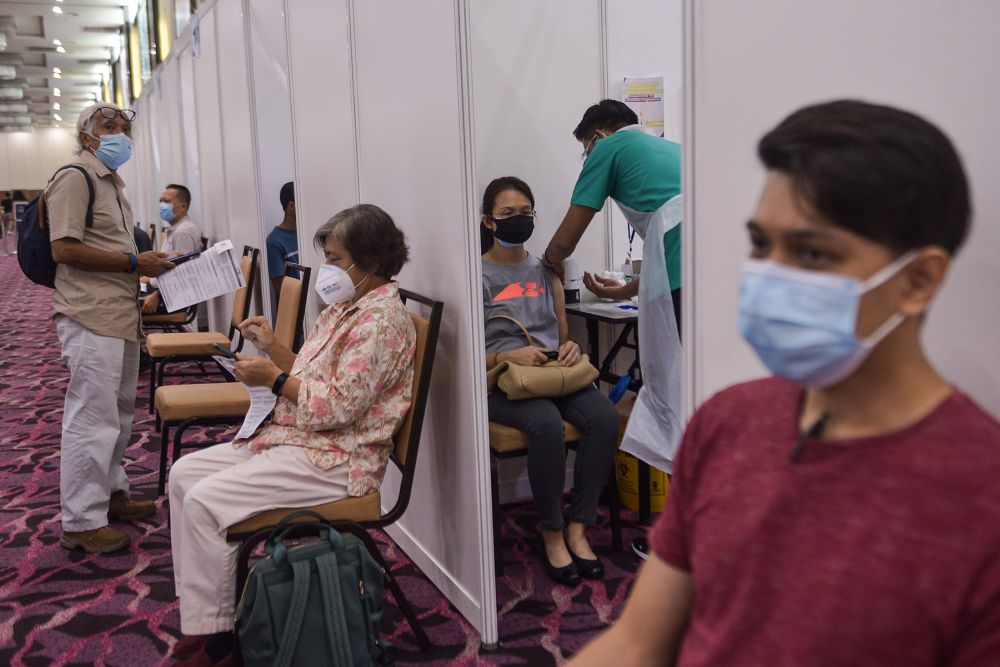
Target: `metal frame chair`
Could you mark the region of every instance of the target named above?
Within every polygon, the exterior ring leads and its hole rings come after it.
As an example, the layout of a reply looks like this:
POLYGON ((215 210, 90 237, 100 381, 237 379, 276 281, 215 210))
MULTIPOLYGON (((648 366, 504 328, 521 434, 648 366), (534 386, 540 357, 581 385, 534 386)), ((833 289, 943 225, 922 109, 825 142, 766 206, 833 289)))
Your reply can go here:
POLYGON ((235 584, 237 602, 250 572, 249 561, 255 549, 268 538, 272 529, 282 518, 302 509, 308 509, 327 517, 338 530, 352 534, 359 538, 382 568, 386 578, 386 582, 421 647, 426 650, 432 646, 416 615, 368 531, 383 528, 394 523, 404 514, 410 501, 437 343, 444 303, 400 288, 399 292, 403 302, 414 301, 430 308, 430 318, 426 319, 411 313, 418 333, 417 353, 414 372, 414 389, 411 409, 396 435, 390 461, 401 471, 401 482, 395 506, 377 518, 345 518, 341 505, 356 499, 351 498, 308 508, 276 509, 261 513, 229 528, 226 540, 240 543, 235 584))

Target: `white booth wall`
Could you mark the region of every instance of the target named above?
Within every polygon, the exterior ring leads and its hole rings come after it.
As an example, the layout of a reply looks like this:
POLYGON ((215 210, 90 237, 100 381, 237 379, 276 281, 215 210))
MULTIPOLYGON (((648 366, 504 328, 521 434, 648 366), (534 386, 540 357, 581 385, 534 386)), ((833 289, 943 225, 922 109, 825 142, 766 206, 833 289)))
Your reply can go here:
MULTIPOLYGON (((402 285, 446 303, 410 510, 389 534, 480 633, 484 643, 497 641, 478 228, 480 193, 490 179, 508 172, 524 176, 535 187, 542 217, 531 249, 539 254, 565 213, 580 164, 580 147, 571 134, 585 108, 609 94, 619 97, 622 76, 664 75, 671 82, 680 68, 680 26, 676 21, 673 37, 645 29, 642 22, 668 23, 671 13, 652 0, 617 3, 589 0, 584 12, 567 0, 549 7, 524 1, 500 8, 477 0, 437 0, 429 3, 287 0, 282 4, 253 0, 218 0, 202 4, 194 25, 179 38, 138 102, 137 160, 129 166, 129 197, 153 213, 165 179, 197 184, 199 221, 207 237, 260 247, 262 276, 266 275, 263 237, 281 219, 277 196, 281 182, 295 180, 301 262, 314 268, 322 259, 310 243, 315 230, 334 213, 358 202, 382 205, 407 234, 412 260, 399 277, 402 285), (519 29, 533 25, 534 47, 513 63, 495 37, 498 26, 509 30, 500 41, 522 45, 519 29), (641 57, 643 43, 648 49, 648 64, 641 57)), ((579 250, 590 270, 611 266, 611 243, 602 212, 579 250)), ((213 329, 227 330, 229 301, 218 299, 210 309, 213 329)), ((383 489, 385 506, 392 505, 398 478, 390 466, 383 489)), ((307 332, 321 308, 310 289, 307 332)), ((676 124, 668 103, 668 132, 676 124)))
MULTIPOLYGON (((0 191, 38 189, 43 189, 57 168, 72 161, 77 147, 74 131, 66 128, 49 128, 32 131, 0 133, 0 191)), ((76 117, 71 124, 75 127, 76 117)))
MULTIPOLYGON (((533 237, 524 245, 533 255, 540 256, 568 210, 573 188, 582 166, 581 145, 572 134, 587 108, 606 97, 621 99, 624 78, 663 76, 665 93, 665 137, 680 141, 683 57, 681 0, 550 0, 542 4, 531 0, 505 1, 471 0, 472 87, 475 131, 476 205, 480 208, 483 191, 493 178, 511 175, 524 179, 534 191, 537 215, 533 237)), ((625 259, 629 246, 627 222, 614 204, 609 202, 594 218, 573 255, 582 271, 598 272, 618 267, 625 259)), ((531 495, 524 457, 498 462, 501 499, 531 495)), ((572 316, 569 321, 573 338, 586 350, 586 336, 582 322, 572 316)), ((606 351, 621 329, 601 324, 601 350, 606 351)), ((617 360, 622 373, 632 361, 632 353, 624 349, 617 360)), ((636 236, 631 254, 638 259, 642 257, 642 241, 636 236)), ((572 453, 567 466, 567 485, 572 485, 572 453)), ((468 224, 478 230, 479 215, 468 224)), ((594 297, 584 290, 585 301, 594 297)))
MULTIPOLYGON (((252 103, 248 72, 249 67, 246 28, 244 21, 244 3, 240 0, 218 0, 214 6, 215 22, 215 49, 218 72, 218 87, 215 93, 220 99, 220 118, 226 203, 229 238, 237 250, 247 245, 260 249, 260 277, 254 293, 256 303, 261 305, 264 314, 270 318, 270 299, 267 290, 261 287, 264 282, 266 257, 259 200, 259 188, 252 103)), ((204 25, 199 25, 203 43, 206 38, 204 25)))
MULTIPOLYGON (((259 234, 265 241, 261 246, 261 292, 269 312, 274 313, 275 300, 267 273, 266 251, 266 235, 283 220, 283 213, 278 195, 283 184, 294 180, 294 163, 285 15, 282 3, 274 0, 244 0, 248 43, 249 83, 255 151, 257 216, 260 228, 259 234)), ((310 284, 316 279, 313 274, 310 284)), ((300 263, 296 257, 293 262, 300 263)))
POLYGON ((982 83, 996 80, 997 51, 994 28, 1000 24, 1000 4, 983 0, 963 2, 876 3, 865 0, 822 1, 770 0, 760 2, 687 0, 690 107, 686 149, 687 215, 693 235, 685 236, 686 281, 693 289, 692 298, 685 297, 686 388, 698 403, 726 385, 764 374, 763 369, 737 332, 737 302, 741 264, 749 249, 743 224, 752 215, 765 175, 755 156, 756 141, 791 111, 806 104, 848 96, 905 107, 940 125, 961 152, 972 185, 974 218, 972 232, 928 317, 924 338, 933 361, 944 374, 995 414, 1000 414, 1000 356, 995 351, 1000 319, 995 287, 1000 277, 995 251, 1000 245, 1000 191, 991 184, 1000 170, 1000 143, 995 124, 1000 115, 1000 90, 982 83))

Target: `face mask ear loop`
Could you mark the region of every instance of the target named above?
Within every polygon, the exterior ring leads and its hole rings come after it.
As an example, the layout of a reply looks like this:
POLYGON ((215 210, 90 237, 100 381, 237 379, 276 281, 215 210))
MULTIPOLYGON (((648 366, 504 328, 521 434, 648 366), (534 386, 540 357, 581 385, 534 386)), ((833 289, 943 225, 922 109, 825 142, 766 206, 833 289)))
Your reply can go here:
MULTIPOLYGON (((862 284, 862 295, 882 285, 894 276, 912 261, 918 254, 916 250, 911 250, 876 273, 862 284)), ((906 317, 898 312, 891 316, 872 334, 861 342, 870 349, 875 347, 888 335, 905 321, 906 317)))
POLYGON ((860 293, 863 294, 873 290, 880 286, 892 278, 910 263, 918 254, 918 250, 911 250, 878 271, 862 283, 860 293))

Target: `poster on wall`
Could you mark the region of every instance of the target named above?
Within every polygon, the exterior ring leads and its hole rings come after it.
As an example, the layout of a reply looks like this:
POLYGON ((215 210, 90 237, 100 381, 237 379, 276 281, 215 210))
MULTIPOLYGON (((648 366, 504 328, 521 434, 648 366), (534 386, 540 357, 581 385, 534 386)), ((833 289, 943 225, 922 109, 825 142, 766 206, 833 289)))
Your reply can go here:
POLYGON ((628 77, 624 78, 622 93, 622 101, 636 113, 639 119, 639 124, 647 128, 651 132, 660 137, 664 137, 664 76, 638 78, 628 77))

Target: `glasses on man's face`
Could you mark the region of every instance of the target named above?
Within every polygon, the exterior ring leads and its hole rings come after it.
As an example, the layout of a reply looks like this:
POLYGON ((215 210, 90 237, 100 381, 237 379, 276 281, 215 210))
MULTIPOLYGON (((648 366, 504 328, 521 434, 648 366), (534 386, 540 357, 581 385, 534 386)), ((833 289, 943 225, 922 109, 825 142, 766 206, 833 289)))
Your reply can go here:
POLYGON ((514 212, 496 216, 492 215, 490 217, 495 221, 500 221, 505 220, 512 217, 519 216, 525 216, 529 217, 533 219, 537 216, 537 211, 533 210, 522 212, 514 212))
POLYGON ((120 109, 108 107, 101 107, 96 113, 101 115, 104 119, 114 119, 115 117, 120 115, 123 119, 132 124, 136 116, 136 111, 129 109, 120 109))

